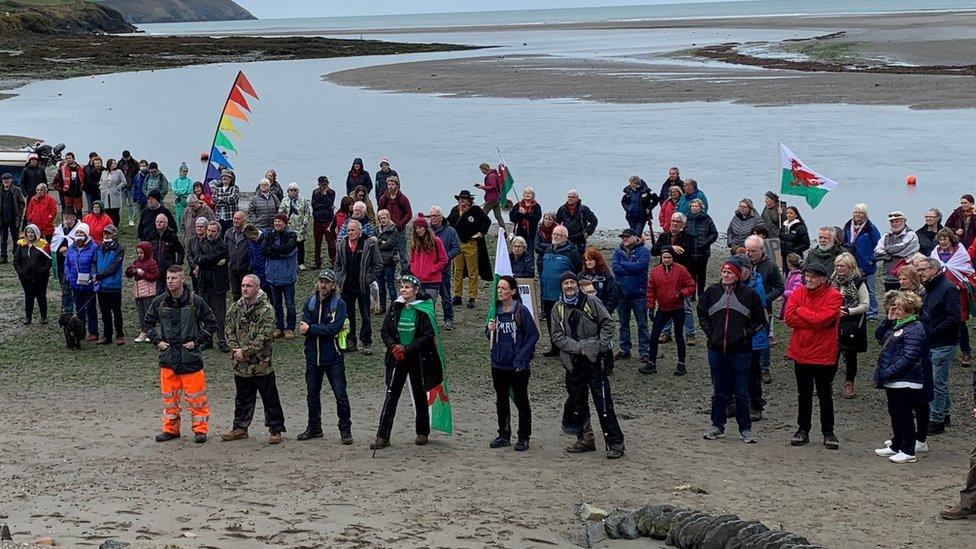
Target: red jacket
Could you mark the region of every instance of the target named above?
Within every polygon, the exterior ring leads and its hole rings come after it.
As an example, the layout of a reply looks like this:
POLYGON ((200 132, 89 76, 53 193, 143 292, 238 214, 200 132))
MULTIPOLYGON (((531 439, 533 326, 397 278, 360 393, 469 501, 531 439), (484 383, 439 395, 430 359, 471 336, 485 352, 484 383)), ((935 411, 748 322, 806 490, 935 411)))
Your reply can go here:
POLYGON ((826 282, 825 284, 812 292, 802 285, 797 287, 786 302, 784 314, 785 322, 793 331, 788 345, 787 357, 800 364, 832 366, 837 363, 839 340, 839 329, 840 309, 843 303, 842 294, 826 282))
POLYGON ((26 210, 26 218, 29 223, 37 225, 43 237, 48 238, 54 233, 54 222, 57 216, 58 210, 58 205, 54 198, 47 194, 42 197, 40 195, 36 195, 31 198, 26 210))
POLYGON ((391 220, 401 232, 404 230, 412 219, 412 211, 410 202, 403 193, 398 191, 396 197, 391 198, 388 193, 384 193, 378 200, 378 210, 385 209, 389 211, 391 220))
POLYGON ((664 264, 659 264, 651 270, 647 283, 647 296, 646 301, 648 311, 654 311, 656 306, 665 311, 674 311, 682 309, 684 305, 684 299, 690 297, 696 293, 696 285, 687 269, 678 263, 673 263, 670 268, 665 268, 664 264))
POLYGON ((112 220, 107 214, 103 213, 97 215, 93 213, 90 213, 84 216, 83 221, 85 223, 89 226, 91 239, 92 238, 98 246, 102 245, 104 228, 113 223, 112 220))
POLYGON ((677 204, 669 199, 666 199, 661 202, 659 213, 659 221, 662 227, 664 233, 670 232, 671 219, 673 215, 677 210, 677 204))
POLYGON ((449 260, 444 246, 441 240, 437 236, 433 237, 435 249, 431 251, 420 251, 411 250, 410 265, 410 271, 412 275, 416 277, 424 284, 440 284, 442 281, 442 272, 447 265, 449 260))

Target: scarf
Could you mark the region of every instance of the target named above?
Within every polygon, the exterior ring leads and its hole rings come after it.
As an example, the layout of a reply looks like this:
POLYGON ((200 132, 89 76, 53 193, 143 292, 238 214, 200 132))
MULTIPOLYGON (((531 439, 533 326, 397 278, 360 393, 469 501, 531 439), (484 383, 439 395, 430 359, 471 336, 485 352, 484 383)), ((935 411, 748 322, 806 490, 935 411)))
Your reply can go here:
POLYGON ((576 204, 572 205, 567 202, 565 205, 565 207, 569 215, 572 216, 576 215, 577 208, 579 203, 577 202, 576 204))
MULTIPOLYGON (((521 213, 526 214, 530 213, 535 207, 537 203, 534 199, 524 199, 519 202, 519 209, 521 213)), ((520 226, 524 228, 527 231, 529 227, 529 221, 527 217, 523 215, 520 221, 520 226)))
POLYGON ((571 297, 567 297, 564 293, 561 297, 561 300, 565 305, 570 306, 576 306, 579 300, 580 291, 576 291, 578 292, 571 297))
POLYGON ((832 285, 842 294, 844 307, 851 308, 856 307, 859 303, 859 293, 858 288, 860 279, 850 274, 846 275, 839 275, 835 272, 830 280, 832 285))
POLYGON ((551 242, 552 238, 552 234, 554 229, 557 225, 554 223, 550 226, 547 227, 544 223, 540 223, 537 231, 543 242, 551 242))
POLYGON ((914 314, 897 321, 896 322, 894 328, 897 329, 905 325, 918 319, 917 315, 914 314))
POLYGON ((858 224, 852 220, 851 223, 851 241, 854 242, 857 238, 860 233, 866 225, 867 221, 866 219, 862 224, 858 224))

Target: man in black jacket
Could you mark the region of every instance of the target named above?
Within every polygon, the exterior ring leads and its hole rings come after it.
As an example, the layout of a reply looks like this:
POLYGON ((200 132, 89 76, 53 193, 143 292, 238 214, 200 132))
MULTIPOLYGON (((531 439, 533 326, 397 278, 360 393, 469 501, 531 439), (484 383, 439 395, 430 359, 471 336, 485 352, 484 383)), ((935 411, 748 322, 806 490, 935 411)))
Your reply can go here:
POLYGON ((20 182, 20 186, 27 202, 36 194, 36 189, 37 185, 48 182, 45 169, 39 165, 39 160, 37 154, 31 154, 26 165, 21 173, 20 182))
POLYGON ((156 221, 158 215, 164 215, 167 221, 167 225, 175 234, 178 230, 178 225, 171 211, 162 204, 162 194, 157 190, 152 190, 147 197, 147 207, 141 211, 137 233, 140 239, 144 241, 151 241, 156 230, 156 221))
MULTIPOLYGON (((227 354, 230 350, 226 343, 225 322, 227 314, 226 295, 229 287, 228 272, 228 248, 225 240, 220 237, 221 227, 217 221, 210 221, 206 230, 206 239, 201 243, 196 262, 198 273, 199 290, 201 295, 213 311, 216 317, 218 328, 217 332, 218 348, 222 352, 227 354)), ((212 347, 212 339, 204 347, 208 348, 212 347)))
POLYGON ((251 273, 251 262, 249 242, 244 233, 245 215, 243 211, 236 211, 233 216, 231 228, 224 233, 224 239, 227 250, 227 266, 230 290, 234 301, 241 299, 241 283, 244 276, 251 273))
POLYGON ((463 301, 463 282, 466 274, 469 281, 467 308, 474 308, 478 292, 478 276, 489 274, 479 272, 483 268, 490 269, 490 264, 486 266, 479 264, 487 261, 487 248, 484 242, 484 237, 492 223, 481 207, 474 204, 474 196, 466 189, 454 196, 458 203, 450 212, 447 221, 455 230, 461 243, 461 252, 455 260, 452 279, 453 289, 453 306, 459 306, 463 301))
POLYGON ((598 220, 594 213, 586 206, 582 204, 577 190, 571 189, 567 194, 567 202, 557 210, 555 219, 556 223, 565 226, 569 233, 569 241, 576 245, 581 255, 585 251, 587 238, 595 232, 598 224, 598 220))
POLYGON ((956 351, 959 345, 961 314, 959 292, 946 277, 941 261, 935 258, 927 258, 919 261, 917 269, 926 291, 922 309, 919 319, 925 328, 928 339, 933 372, 934 398, 930 404, 930 420, 928 435, 942 434, 949 419, 950 401, 948 386, 950 368, 955 359, 956 351))
MULTIPOLYGON (((181 266, 185 257, 185 249, 175 231, 168 226, 168 220, 164 214, 160 213, 156 215, 154 231, 149 237, 142 239, 152 244, 152 254, 159 267, 159 273, 165 273, 170 266, 181 266)), ((166 288, 166 282, 165 277, 161 275, 156 281, 157 295, 162 294, 166 288)))
POLYGON ((8 263, 7 241, 9 236, 11 248, 15 247, 23 221, 26 206, 26 202, 20 188, 13 184, 13 175, 5 172, 0 178, 0 218, 0 263, 8 263))
POLYGON ((326 239, 328 257, 330 265, 334 263, 336 250, 335 246, 336 238, 328 229, 334 217, 335 201, 335 191, 329 187, 329 179, 325 176, 319 176, 318 181, 318 188, 312 191, 311 202, 313 221, 314 259, 315 269, 320 269, 322 264, 322 240, 326 239))
POLYGON ((651 214, 653 209, 660 201, 660 197, 649 189, 645 181, 638 176, 634 175, 629 178, 628 185, 623 188, 621 202, 629 228, 638 236, 643 235, 644 225, 649 224, 652 243, 654 238, 653 226, 651 214))
POLYGON ((669 191, 672 186, 677 186, 683 190, 684 182, 680 177, 678 167, 670 167, 668 173, 668 177, 662 185, 659 195, 659 199, 663 201, 669 196, 669 191))

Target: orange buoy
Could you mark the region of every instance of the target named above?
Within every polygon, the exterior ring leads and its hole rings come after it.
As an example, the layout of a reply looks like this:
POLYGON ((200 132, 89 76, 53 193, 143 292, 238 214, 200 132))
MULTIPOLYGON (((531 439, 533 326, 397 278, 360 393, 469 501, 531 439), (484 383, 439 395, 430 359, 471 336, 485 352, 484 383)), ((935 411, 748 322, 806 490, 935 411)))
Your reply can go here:
POLYGON ((906 178, 906 184, 910 186, 912 186, 916 185, 917 179, 915 175, 908 175, 906 178))

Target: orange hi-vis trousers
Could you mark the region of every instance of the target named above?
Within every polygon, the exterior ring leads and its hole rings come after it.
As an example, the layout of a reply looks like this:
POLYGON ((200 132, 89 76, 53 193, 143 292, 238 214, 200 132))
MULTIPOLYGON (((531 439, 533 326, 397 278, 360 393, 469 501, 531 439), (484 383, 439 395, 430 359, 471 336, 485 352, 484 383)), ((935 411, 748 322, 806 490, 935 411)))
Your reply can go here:
POLYGON ((164 410, 162 418, 162 430, 167 433, 180 434, 180 404, 181 398, 185 397, 191 416, 193 434, 207 434, 209 413, 206 384, 203 370, 186 374, 178 374, 169 368, 160 368, 160 381, 164 410))

